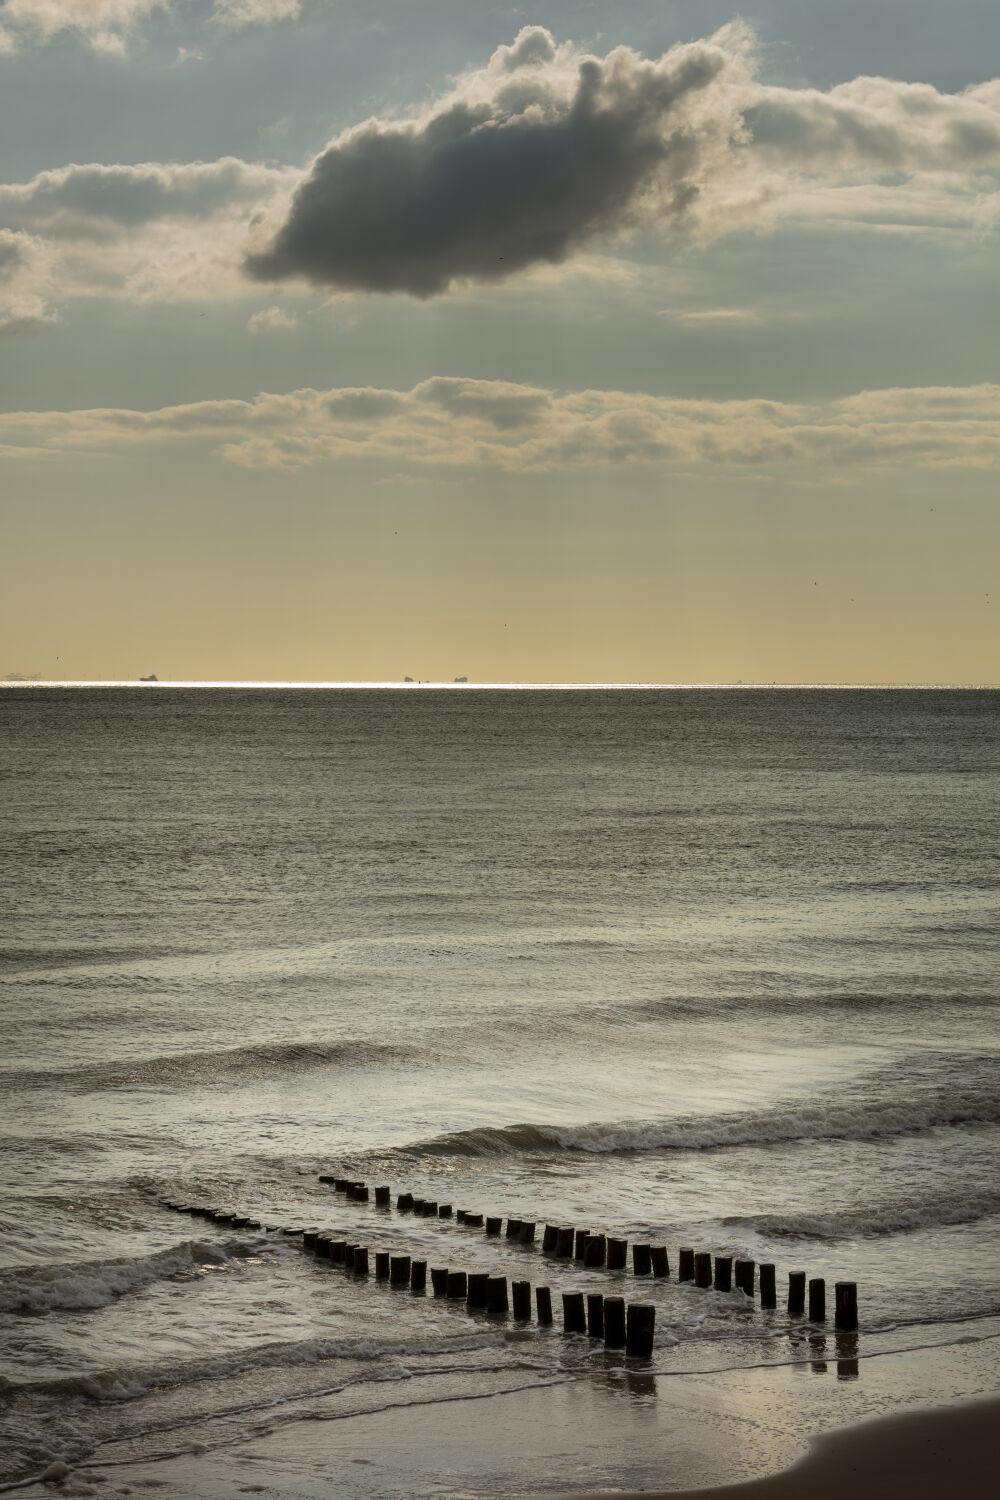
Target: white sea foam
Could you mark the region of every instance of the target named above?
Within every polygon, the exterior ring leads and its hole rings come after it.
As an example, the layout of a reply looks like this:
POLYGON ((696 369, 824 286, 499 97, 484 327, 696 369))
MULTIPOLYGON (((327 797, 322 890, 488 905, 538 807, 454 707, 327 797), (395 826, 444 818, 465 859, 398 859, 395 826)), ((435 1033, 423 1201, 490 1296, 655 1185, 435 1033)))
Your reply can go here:
POLYGON ((126 1294, 200 1265, 225 1263, 231 1248, 200 1241, 186 1241, 168 1249, 141 1257, 126 1257, 72 1264, 44 1264, 15 1268, 0 1274, 0 1312, 37 1315, 58 1310, 93 1310, 105 1306, 126 1294))

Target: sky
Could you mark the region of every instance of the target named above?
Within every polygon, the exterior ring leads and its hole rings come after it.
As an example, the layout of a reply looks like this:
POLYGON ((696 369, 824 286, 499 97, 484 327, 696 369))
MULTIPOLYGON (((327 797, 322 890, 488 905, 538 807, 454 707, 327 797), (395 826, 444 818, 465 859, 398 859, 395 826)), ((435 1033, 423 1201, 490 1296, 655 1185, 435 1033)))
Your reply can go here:
POLYGON ((1000 486, 1000 9, 993 0, 762 0, 741 12, 714 0, 544 0, 526 7, 457 0, 0 0, 0 679, 372 681, 1000 683, 1000 486))

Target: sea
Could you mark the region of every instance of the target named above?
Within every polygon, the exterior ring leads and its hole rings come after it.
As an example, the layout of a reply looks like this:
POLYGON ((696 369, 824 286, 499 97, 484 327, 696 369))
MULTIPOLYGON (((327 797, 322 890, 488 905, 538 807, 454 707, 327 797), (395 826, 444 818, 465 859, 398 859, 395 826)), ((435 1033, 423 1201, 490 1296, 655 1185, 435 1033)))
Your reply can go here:
MULTIPOLYGON (((180 1453, 209 1455, 382 1412, 493 1411, 492 1397, 590 1384, 653 1405, 672 1380, 777 1367, 823 1370, 830 1392, 898 1351, 1000 1346, 1000 692, 974 689, 70 687, 16 685, 0 690, 2 1113, 0 1476, 5 1487, 37 1478, 54 1460, 103 1472, 180 1453), (374 1275, 377 1251, 551 1288, 554 1326, 470 1310, 462 1298, 389 1286, 374 1275), (562 1292, 595 1291, 656 1307, 653 1357, 636 1360, 562 1327, 562 1292), (547 1223, 667 1248, 667 1278, 591 1266, 542 1250, 547 1223), (682 1247, 776 1266, 778 1304, 677 1279, 682 1247), (303 1248, 307 1228, 369 1247, 372 1274, 361 1278, 303 1248), (826 1281, 827 1323, 787 1312, 787 1272, 826 1281), (457 1210, 536 1223, 533 1244, 456 1222, 457 1210), (833 1328, 835 1283, 857 1283, 858 1332, 833 1328), (399 1210, 405 1192, 453 1209, 444 1219, 399 1210), (330 1177, 368 1183, 369 1202, 347 1198, 330 1177), (192 1206, 249 1220, 240 1226, 189 1213, 192 1206)), ((358 1453, 337 1494, 407 1494, 407 1478, 358 1453)), ((533 1461, 537 1491, 595 1478, 584 1460, 533 1461)), ((433 1494, 486 1494, 449 1476, 444 1455, 433 1494)), ((489 1494, 527 1493, 513 1469, 489 1494)))

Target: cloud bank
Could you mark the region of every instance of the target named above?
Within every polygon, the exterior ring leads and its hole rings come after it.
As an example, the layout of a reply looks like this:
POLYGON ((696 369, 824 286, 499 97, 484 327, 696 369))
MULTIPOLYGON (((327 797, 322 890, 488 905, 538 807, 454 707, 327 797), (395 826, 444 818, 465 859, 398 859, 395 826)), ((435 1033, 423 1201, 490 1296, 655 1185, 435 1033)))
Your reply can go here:
MULTIPOLYGON (((77 295, 140 301, 256 297, 262 282, 353 293, 402 293, 422 298, 531 273, 536 282, 585 269, 608 279, 628 264, 609 247, 641 230, 684 245, 703 244, 740 227, 764 231, 786 224, 982 238, 1000 225, 1000 80, 953 94, 881 78, 860 78, 827 91, 766 86, 756 78, 753 33, 742 22, 652 60, 622 46, 599 58, 557 41, 542 26, 527 27, 418 115, 368 120, 338 136, 310 164, 275 167, 228 158, 206 163, 72 164, 17 184, 0 184, 0 231, 19 236, 17 264, 0 275, 0 320, 21 327, 77 295)), ((147 14, 154 0, 13 0, 6 3, 52 27, 74 18, 109 25, 147 14)), ((218 16, 274 18, 289 7, 278 0, 219 0, 218 16)))
POLYGON ((922 213, 954 218, 950 197, 975 198, 979 217, 996 220, 1000 195, 1000 82, 954 94, 880 78, 861 78, 827 92, 764 86, 756 79, 753 33, 735 22, 707 39, 675 47, 654 61, 621 46, 601 58, 561 45, 541 26, 528 27, 421 115, 400 121, 375 117, 341 134, 316 158, 270 243, 250 253, 244 265, 251 278, 273 282, 295 278, 318 285, 429 297, 463 281, 493 282, 540 263, 558 264, 589 243, 655 227, 702 243, 743 224, 764 225, 780 215, 843 216, 834 195, 853 189, 855 217, 877 217, 876 202, 918 182, 934 201, 922 213))
POLYGON ((144 412, 124 409, 0 414, 0 452, 8 457, 37 458, 178 442, 207 442, 222 460, 249 468, 291 469, 343 459, 389 460, 392 464, 485 466, 517 472, 628 464, 764 469, 823 465, 843 471, 884 465, 1000 469, 1000 386, 888 389, 812 405, 765 400, 719 401, 677 399, 605 390, 559 393, 544 388, 463 378, 433 377, 404 392, 377 388, 308 389, 245 400, 214 400, 144 412))

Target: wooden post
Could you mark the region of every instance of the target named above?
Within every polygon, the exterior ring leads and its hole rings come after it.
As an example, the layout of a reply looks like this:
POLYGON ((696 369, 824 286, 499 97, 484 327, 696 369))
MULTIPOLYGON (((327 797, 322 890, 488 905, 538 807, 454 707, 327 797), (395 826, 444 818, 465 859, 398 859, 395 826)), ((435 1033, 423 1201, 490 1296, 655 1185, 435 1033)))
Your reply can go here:
POLYGON ((447 1281, 447 1294, 449 1298, 460 1298, 465 1299, 467 1295, 467 1274, 463 1271, 449 1271, 447 1281))
POLYGON ((566 1258, 572 1256, 573 1250, 575 1233, 573 1227, 559 1227, 555 1253, 558 1258, 566 1258))
POLYGON ((369 1190, 366 1184, 358 1182, 355 1186, 351 1196, 355 1201, 364 1202, 368 1202, 370 1198, 369 1190))
POLYGON ((331 1243, 330 1236, 323 1234, 319 1234, 316 1239, 315 1248, 315 1253, 318 1258, 325 1258, 330 1259, 330 1249, 331 1243))
POLYGON ((439 1204, 437 1212, 439 1219, 446 1219, 451 1217, 453 1212, 451 1204, 439 1204))
POLYGON ((350 1179, 335 1177, 334 1179, 335 1191, 346 1193, 351 1185, 350 1179))
POLYGON ((835 1327, 839 1330, 851 1331, 858 1329, 857 1292, 856 1283, 838 1282, 835 1286, 835 1327))
POLYGON ((487 1216, 485 1223, 485 1231, 488 1236, 497 1236, 501 1233, 502 1219, 499 1217, 491 1217, 487 1216))
POLYGON ((468 1275, 467 1284, 467 1302, 469 1307, 475 1309, 484 1309, 487 1305, 487 1292, 488 1274, 475 1272, 468 1275))
POLYGON ((463 1224, 466 1220, 466 1211, 463 1209, 456 1209, 455 1218, 457 1224, 463 1224))
POLYGON ((449 1273, 447 1268, 435 1267, 431 1267, 431 1279, 433 1292, 435 1296, 443 1296, 447 1295, 448 1277, 449 1273))
POLYGON ((586 1229, 580 1229, 576 1231, 575 1238, 574 1259, 583 1261, 587 1242, 590 1237, 590 1231, 586 1229))
POLYGON ((525 1280, 514 1280, 511 1285, 512 1307, 514 1319, 530 1320, 531 1314, 531 1284, 525 1280))
POLYGON ((683 1247, 679 1249, 678 1262, 678 1279, 681 1282, 694 1280, 694 1250, 690 1247, 683 1247))
POLYGON ((752 1299, 754 1295, 754 1285, 755 1263, 752 1259, 738 1258, 734 1264, 734 1280, 736 1288, 752 1299))
POLYGON ((308 1229, 303 1232, 302 1240, 304 1249, 314 1251, 319 1231, 314 1229, 308 1229))
POLYGON ((626 1347, 626 1321, 625 1300, 620 1297, 605 1297, 603 1310, 604 1318, 604 1339, 607 1348, 621 1349, 626 1347))
POLYGON ((346 1273, 352 1272, 354 1267, 354 1255, 356 1247, 353 1242, 346 1242, 345 1245, 343 1268, 346 1273))
POLYGON ((331 1243, 330 1250, 330 1257, 333 1262, 343 1264, 345 1254, 346 1242, 342 1240, 336 1240, 331 1243))
POLYGON ((694 1257, 695 1283, 699 1288, 709 1288, 712 1283, 712 1255, 707 1252, 696 1252, 694 1257))
POLYGON ((716 1255, 714 1262, 714 1290, 721 1292, 729 1292, 732 1288, 732 1257, 716 1255))
POLYGON ((483 1228, 484 1220, 482 1213, 473 1213, 467 1212, 464 1221, 467 1227, 483 1228))
POLYGON ((632 1249, 633 1257, 633 1270, 635 1275, 650 1275, 652 1267, 651 1248, 649 1244, 641 1243, 633 1243, 632 1249))
POLYGON ((388 1280, 390 1273, 390 1257, 388 1252, 381 1252, 377 1251, 375 1256, 376 1274, 376 1280, 388 1280))
POLYGON ((655 1307, 650 1304, 630 1304, 627 1309, 626 1338, 626 1356, 631 1357, 648 1359, 652 1356, 655 1324, 655 1307))
POLYGON ((353 1267, 355 1274, 367 1277, 369 1273, 369 1253, 367 1247, 361 1246, 357 1246, 354 1252, 354 1265, 353 1267))
POLYGON ((413 1212, 415 1216, 423 1215, 425 1199, 413 1197, 411 1203, 412 1212, 413 1212))
POLYGON ((507 1279, 502 1276, 489 1276, 487 1283, 487 1313, 499 1316, 506 1316, 509 1310, 507 1279))
POLYGON ((538 1286, 535 1293, 536 1301, 536 1313, 537 1321, 540 1326, 548 1326, 552 1324, 553 1319, 552 1315, 551 1296, 550 1288, 546 1286, 538 1286))
POLYGON ((606 1256, 606 1239, 604 1235, 590 1235, 585 1243, 583 1261, 585 1268, 598 1268, 605 1266, 606 1256))
POLYGON ((389 1276, 391 1285, 398 1285, 405 1286, 410 1282, 412 1266, 410 1255, 395 1255, 390 1257, 389 1276))
POLYGON ((809 1322, 826 1322, 825 1292, 825 1280, 821 1278, 811 1278, 808 1283, 809 1293, 809 1322))
POLYGON ((546 1224, 543 1232, 542 1249, 544 1253, 551 1253, 555 1251, 559 1232, 558 1226, 551 1224, 546 1224))
POLYGON ((589 1293, 586 1300, 587 1310, 587 1332, 589 1337, 604 1339, 604 1298, 602 1293, 589 1293))
POLYGON ((381 1186, 377 1186, 375 1190, 375 1200, 376 1206, 382 1207, 386 1207, 390 1206, 391 1192, 390 1186, 385 1185, 381 1186))
POLYGON ((776 1308, 776 1270, 773 1263, 761 1263, 759 1267, 759 1279, 760 1299, 762 1308, 776 1308))
POLYGON ((653 1276, 660 1278, 669 1278, 669 1262, 666 1246, 651 1246, 651 1256, 653 1276))
POLYGON ((584 1303, 584 1294, 580 1292, 564 1292, 562 1296, 564 1319, 564 1330, 567 1334, 572 1333, 586 1333, 586 1321, 584 1303))
POLYGON ((508 1218, 506 1226, 506 1238, 509 1240, 516 1240, 519 1238, 522 1225, 521 1219, 508 1218))
POLYGON ((426 1287, 427 1262, 423 1260, 413 1260, 411 1264, 410 1279, 410 1288, 412 1292, 424 1292, 426 1287))
POLYGON ((607 1239, 607 1269, 621 1270, 627 1268, 627 1257, 628 1243, 626 1239, 611 1238, 607 1239))
POLYGON ((789 1272, 788 1281, 788 1293, 787 1310, 789 1317, 804 1317, 805 1305, 806 1273, 802 1271, 789 1272))
POLYGON ((399 1212, 409 1212, 413 1211, 414 1201, 412 1193, 406 1192, 398 1195, 396 1207, 399 1212))
POLYGON ((433 1217, 437 1217, 438 1207, 436 1200, 426 1200, 422 1211, 424 1216, 433 1217))
POLYGON ((519 1239, 520 1243, 529 1244, 534 1243, 536 1226, 535 1221, 522 1221, 519 1239))

